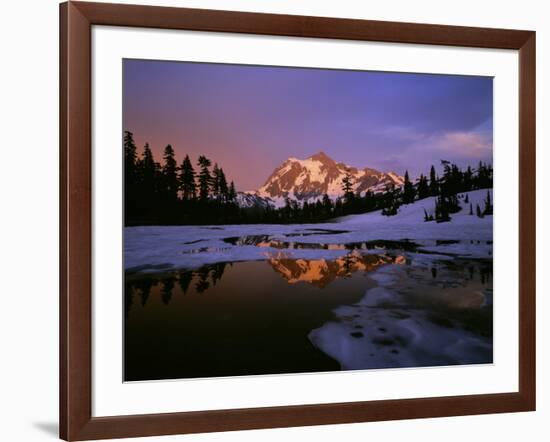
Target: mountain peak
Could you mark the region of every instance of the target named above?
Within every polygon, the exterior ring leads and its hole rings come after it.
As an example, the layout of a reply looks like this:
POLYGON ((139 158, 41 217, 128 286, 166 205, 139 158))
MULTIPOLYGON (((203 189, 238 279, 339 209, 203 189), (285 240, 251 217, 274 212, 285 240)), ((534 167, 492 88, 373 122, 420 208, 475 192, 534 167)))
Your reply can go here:
POLYGON ((287 198, 314 201, 327 193, 332 199, 342 196, 343 179, 346 175, 351 174, 353 183, 353 192, 361 194, 369 190, 374 192, 383 191, 387 185, 402 185, 402 177, 392 173, 384 173, 374 169, 366 168, 362 170, 339 163, 332 159, 324 151, 320 151, 304 160, 293 157, 289 158, 274 170, 261 188, 256 191, 259 196, 273 198, 287 198))
POLYGON ((328 160, 333 160, 327 155, 326 155, 324 151, 320 151, 308 158, 312 160, 317 160, 322 162, 328 160))

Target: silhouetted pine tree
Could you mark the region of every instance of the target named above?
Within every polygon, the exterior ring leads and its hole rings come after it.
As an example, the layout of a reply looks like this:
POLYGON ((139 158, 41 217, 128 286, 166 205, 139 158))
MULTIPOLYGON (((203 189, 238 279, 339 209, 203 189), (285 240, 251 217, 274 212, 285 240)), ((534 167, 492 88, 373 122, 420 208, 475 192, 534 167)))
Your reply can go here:
POLYGON ((231 180, 228 191, 228 200, 229 202, 233 202, 236 200, 237 194, 235 188, 234 182, 232 181, 231 180))
POLYGON ((464 172, 463 181, 463 191, 470 191, 472 188, 473 183, 472 182, 473 178, 473 174, 472 170, 470 166, 468 166, 466 170, 466 172, 464 172))
POLYGON ((344 177, 342 180, 342 190, 344 193, 344 198, 346 202, 347 203, 348 203, 352 200, 354 196, 353 189, 353 178, 351 174, 349 169, 346 169, 346 172, 344 177))
POLYGON ((184 201, 194 200, 196 197, 196 188, 195 177, 196 175, 190 159, 187 154, 184 159, 180 168, 180 188, 182 193, 182 197, 184 201))
POLYGON ((480 161, 478 165, 477 173, 474 179, 475 184, 478 189, 483 188, 493 188, 493 170, 491 166, 484 163, 480 161))
POLYGON ((211 187, 212 195, 215 199, 220 200, 221 200, 220 183, 220 170, 217 163, 214 163, 214 165, 212 171, 212 183, 211 187))
POLYGON ((404 178, 403 195, 403 202, 404 204, 408 204, 414 202, 416 192, 412 183, 409 178, 408 170, 406 170, 404 178))
MULTIPOLYGON (((341 185, 344 195, 333 202, 327 194, 313 202, 309 201, 301 205, 295 200, 287 200, 284 208, 278 209, 260 205, 248 208, 241 208, 236 204, 237 194, 233 181, 228 187, 224 171, 217 163, 210 173, 211 161, 202 154, 197 161, 200 168, 198 178, 187 154, 180 167, 176 165, 174 151, 169 144, 164 151, 163 164, 156 163, 149 145, 145 144, 143 154, 138 158, 132 133, 125 130, 124 139, 125 182, 125 221, 127 225, 146 224, 198 224, 213 223, 317 222, 351 213, 363 213, 378 209, 388 216, 397 214, 401 202, 413 202, 416 198, 421 199, 433 194, 437 196, 435 217, 439 222, 449 220, 451 214, 460 210, 459 195, 472 189, 490 188, 492 184, 492 167, 482 162, 474 172, 469 166, 464 173, 458 166, 447 161, 442 161, 443 173, 441 178, 437 177, 434 166, 431 166, 429 179, 422 173, 416 185, 412 184, 407 170, 403 190, 389 185, 384 192, 373 193, 367 190, 363 196, 353 193, 353 177, 348 169, 341 185), (201 204, 194 203, 198 193, 201 204), (216 202, 209 200, 213 196, 216 202)), ((482 206, 476 205, 476 215, 482 217, 493 213, 491 195, 489 191, 482 206)), ((473 206, 468 195, 461 195, 465 205, 470 203, 470 214, 473 214, 473 206)), ((433 215, 424 210, 424 221, 435 219, 433 215)))
POLYGON ((219 179, 218 183, 220 196, 221 196, 221 200, 224 202, 228 201, 228 186, 226 178, 224 172, 222 168, 220 168, 219 171, 219 179))
POLYGON ((211 165, 211 161, 202 154, 198 159, 198 164, 200 168, 199 177, 199 196, 200 200, 204 201, 208 200, 210 194, 210 190, 212 185, 212 177, 210 173, 209 168, 211 165))
POLYGON ((378 199, 374 194, 374 193, 369 190, 367 190, 363 198, 363 207, 365 212, 367 212, 375 210, 378 208, 378 199))
POLYGON ((136 216, 142 215, 148 211, 156 211, 157 205, 156 190, 157 192, 156 173, 156 167, 152 152, 148 143, 146 143, 141 157, 137 162, 136 166, 138 177, 139 201, 139 209, 140 215, 136 214, 136 216))
POLYGON ((334 216, 337 217, 341 216, 344 214, 343 211, 343 205, 342 200, 341 198, 337 198, 334 205, 334 216))
POLYGON ((124 138, 124 181, 125 203, 125 215, 130 218, 135 215, 136 207, 136 203, 138 198, 137 189, 137 181, 136 160, 137 156, 135 143, 133 139, 133 134, 129 131, 125 131, 124 138))
POLYGON ((325 193, 322 198, 322 204, 323 212, 322 212, 324 217, 328 218, 332 215, 333 205, 332 201, 329 196, 325 193))
POLYGON ((124 140, 124 147, 125 169, 125 179, 131 181, 135 182, 135 170, 137 155, 137 151, 135 143, 133 139, 133 133, 129 131, 125 131, 124 140))
POLYGON ((444 170, 442 179, 440 181, 440 194, 447 196, 451 196, 465 190, 463 179, 463 174, 457 165, 453 164, 446 160, 442 160, 441 162, 444 170))
POLYGON ((433 165, 432 165, 430 169, 430 181, 429 185, 430 193, 431 196, 436 196, 439 192, 439 187, 435 169, 433 165))
POLYGON ((435 218, 436 222, 440 223, 441 222, 447 222, 451 220, 447 206, 445 201, 443 197, 441 195, 437 197, 435 204, 435 218))
POLYGON ((139 166, 141 178, 144 187, 154 188, 155 172, 155 163, 154 159, 153 154, 150 148, 149 143, 145 143, 144 149, 141 160, 139 162, 139 166))
POLYGON ((171 145, 169 143, 165 148, 163 157, 164 163, 162 167, 163 181, 163 197, 167 202, 172 203, 176 201, 178 196, 179 183, 177 169, 177 163, 175 159, 175 153, 171 145))
POLYGON ((422 174, 421 173, 418 183, 417 194, 418 192, 418 199, 420 200, 430 196, 430 191, 427 178, 422 174))

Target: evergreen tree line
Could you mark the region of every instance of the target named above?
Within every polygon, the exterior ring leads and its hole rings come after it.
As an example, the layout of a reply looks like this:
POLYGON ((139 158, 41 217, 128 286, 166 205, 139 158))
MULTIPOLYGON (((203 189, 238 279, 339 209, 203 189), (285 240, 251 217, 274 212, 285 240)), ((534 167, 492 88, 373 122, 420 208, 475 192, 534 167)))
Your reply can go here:
MULTIPOLYGON (((362 195, 353 191, 353 177, 348 170, 342 182, 342 195, 333 201, 327 194, 313 202, 300 202, 287 198, 283 207, 277 208, 267 205, 248 207, 240 207, 237 201, 237 193, 233 181, 229 182, 222 168, 202 154, 194 167, 187 154, 178 166, 172 145, 167 145, 163 152, 162 162, 156 162, 147 142, 139 155, 131 132, 126 131, 124 137, 125 225, 247 224, 256 223, 310 223, 321 222, 340 216, 381 210, 383 215, 391 216, 397 214, 400 206, 432 196, 438 196, 434 213, 425 214, 425 220, 447 221, 451 215, 460 209, 457 194, 477 189, 492 188, 492 166, 480 162, 476 170, 469 167, 465 171, 447 161, 442 161, 443 174, 440 178, 432 165, 428 175, 421 174, 416 183, 412 183, 406 170, 403 187, 389 186, 382 192, 367 191, 362 195)), ((490 201, 477 213, 480 217, 493 212, 490 201)))
MULTIPOLYGON (((424 221, 446 222, 451 220, 451 214, 459 212, 462 208, 459 199, 464 197, 464 203, 470 205, 470 210, 469 214, 473 216, 473 209, 472 204, 469 200, 467 195, 458 195, 461 193, 484 188, 492 188, 493 171, 491 166, 481 162, 475 172, 469 165, 465 171, 463 171, 455 165, 447 161, 442 161, 443 171, 443 175, 441 179, 436 179, 439 183, 439 190, 435 196, 437 196, 433 213, 429 213, 424 209, 424 221)), ((476 216, 481 217, 493 214, 493 208, 489 191, 487 191, 483 209, 477 204, 476 207, 476 216)), ((431 175, 435 172, 432 165, 431 175)))
MULTIPOLYGON (((469 166, 464 170, 444 159, 441 163, 443 167, 443 175, 439 177, 433 164, 428 174, 421 174, 415 184, 410 179, 408 171, 404 174, 404 182, 403 187, 387 186, 385 191, 375 194, 369 191, 362 196, 351 192, 352 184, 349 172, 344 179, 342 188, 343 196, 340 203, 342 207, 340 211, 343 215, 364 213, 380 209, 383 215, 392 216, 397 214, 401 205, 410 203, 430 197, 437 197, 433 213, 425 213, 424 221, 450 221, 450 215, 457 212, 461 209, 458 198, 458 194, 484 188, 493 188, 493 171, 492 166, 480 161, 476 170, 469 166)), ((480 211, 481 216, 492 214, 492 206, 489 195, 489 200, 480 211)))
POLYGON ((212 219, 224 224, 238 217, 239 208, 236 202, 237 195, 233 181, 228 183, 223 169, 216 164, 212 167, 212 162, 204 155, 199 156, 195 169, 187 154, 181 164, 177 165, 174 149, 168 144, 163 151, 162 163, 156 162, 148 142, 144 147, 143 152, 138 155, 132 132, 126 131, 124 139, 125 187, 125 225, 166 224, 197 224, 212 223, 212 219))

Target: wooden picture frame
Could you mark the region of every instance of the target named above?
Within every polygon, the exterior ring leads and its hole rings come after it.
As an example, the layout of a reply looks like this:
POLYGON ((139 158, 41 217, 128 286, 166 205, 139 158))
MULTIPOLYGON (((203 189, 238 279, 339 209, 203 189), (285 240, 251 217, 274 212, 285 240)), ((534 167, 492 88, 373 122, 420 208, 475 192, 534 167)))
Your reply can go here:
POLYGON ((535 410, 535 119, 535 32, 524 31, 283 15, 97 3, 68 2, 60 5, 60 280, 60 437, 66 440, 82 440, 329 424, 526 411, 535 410), (507 393, 324 404, 123 416, 92 417, 92 271, 91 102, 91 29, 93 25, 121 26, 270 35, 506 49, 519 51, 519 179, 520 183, 519 220, 519 391, 507 393))

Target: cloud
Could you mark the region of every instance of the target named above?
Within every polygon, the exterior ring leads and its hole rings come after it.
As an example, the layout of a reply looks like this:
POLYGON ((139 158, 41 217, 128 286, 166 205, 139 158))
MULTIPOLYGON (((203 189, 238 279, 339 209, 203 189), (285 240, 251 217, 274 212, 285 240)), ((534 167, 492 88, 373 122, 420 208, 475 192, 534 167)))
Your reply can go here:
POLYGON ((402 144, 404 153, 408 151, 414 154, 420 153, 440 155, 448 155, 454 158, 475 159, 484 159, 492 153, 493 142, 492 135, 492 130, 486 127, 479 127, 473 130, 467 131, 447 131, 432 133, 427 133, 419 131, 412 127, 402 126, 394 126, 382 129, 379 133, 388 138, 402 144))
POLYGON ((460 167, 465 167, 475 164, 479 161, 492 162, 493 137, 492 132, 492 121, 487 124, 482 124, 470 130, 445 130, 436 132, 424 131, 412 126, 387 126, 372 130, 378 136, 377 143, 385 148, 380 150, 379 154, 372 164, 383 170, 394 170, 402 174, 407 168, 412 178, 422 173, 427 173, 431 164, 438 166, 441 160, 448 160, 454 162, 460 167))
POLYGON ((468 158, 483 159, 492 154, 492 135, 489 131, 477 132, 448 132, 432 137, 431 146, 442 153, 447 153, 458 158, 468 158))

